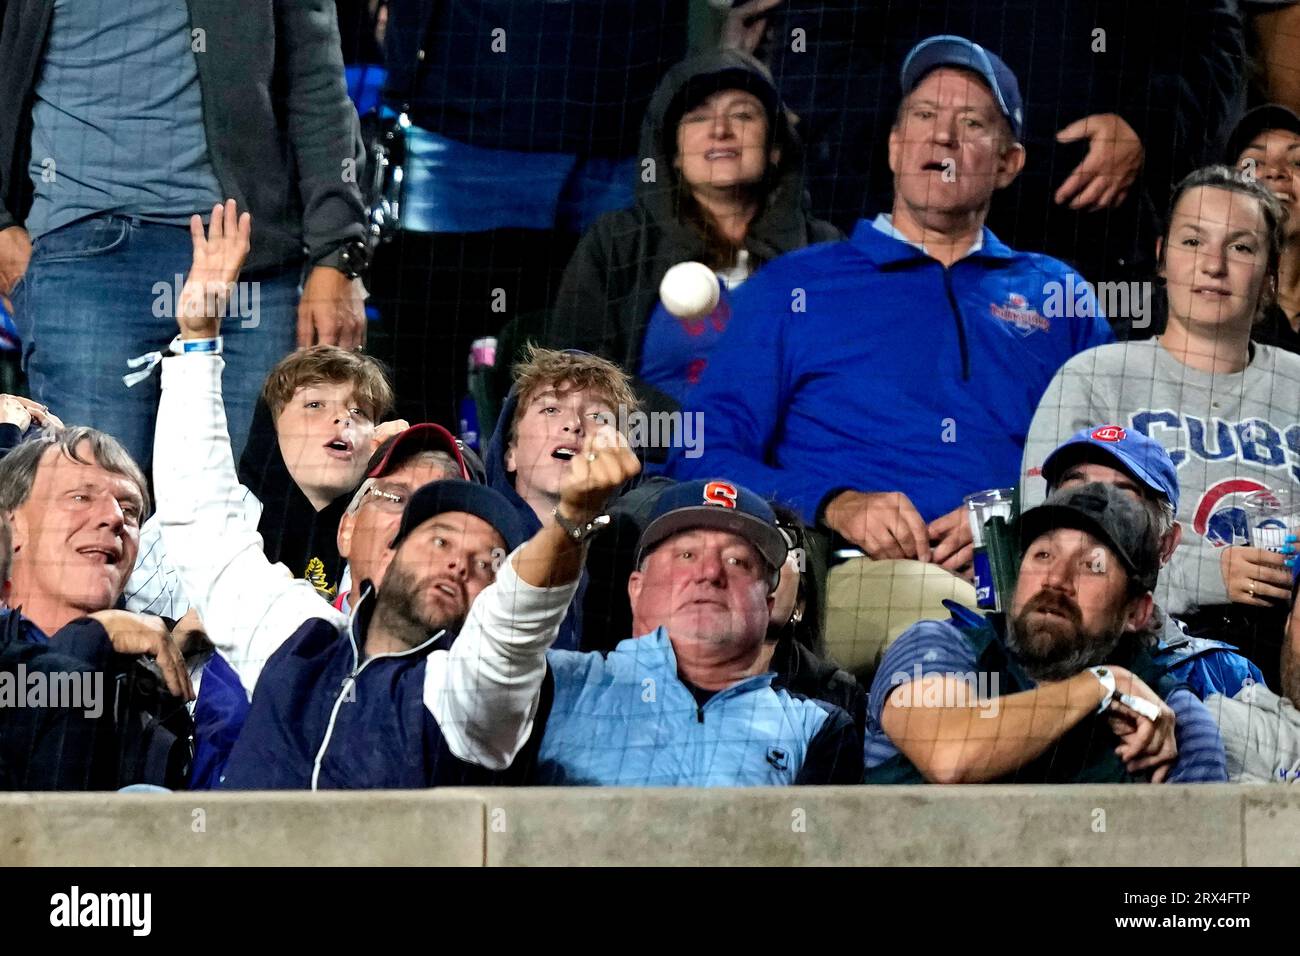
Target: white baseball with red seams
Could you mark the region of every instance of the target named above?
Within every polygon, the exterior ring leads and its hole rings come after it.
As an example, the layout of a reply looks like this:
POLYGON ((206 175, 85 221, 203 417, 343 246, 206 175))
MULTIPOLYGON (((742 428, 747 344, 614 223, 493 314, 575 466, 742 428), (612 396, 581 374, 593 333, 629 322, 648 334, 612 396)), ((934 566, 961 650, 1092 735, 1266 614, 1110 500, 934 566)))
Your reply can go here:
POLYGON ((695 261, 686 261, 673 266, 667 271, 660 285, 660 298, 666 310, 677 318, 694 319, 702 318, 711 314, 718 304, 720 294, 718 277, 706 265, 695 261))

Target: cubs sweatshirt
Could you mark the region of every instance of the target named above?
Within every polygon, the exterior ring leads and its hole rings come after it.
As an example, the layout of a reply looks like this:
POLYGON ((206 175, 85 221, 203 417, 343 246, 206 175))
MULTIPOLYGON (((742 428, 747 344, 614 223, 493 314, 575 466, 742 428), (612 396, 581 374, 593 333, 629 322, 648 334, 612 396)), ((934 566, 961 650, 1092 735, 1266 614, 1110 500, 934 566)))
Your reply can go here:
POLYGON ((1059 444, 1083 427, 1110 424, 1134 429, 1162 443, 1176 466, 1181 493, 1177 517, 1183 526, 1183 540, 1169 565, 1162 570, 1155 598, 1169 613, 1184 614, 1203 606, 1229 603, 1220 565, 1223 547, 1251 544, 1245 498, 1254 491, 1274 490, 1300 510, 1300 356, 1265 345, 1252 344, 1252 360, 1240 373, 1208 373, 1184 365, 1155 340, 1105 345, 1082 353, 1066 363, 1051 382, 1031 423, 1023 466, 1021 508, 1041 503, 1047 492, 1041 476, 1041 464, 1059 444))

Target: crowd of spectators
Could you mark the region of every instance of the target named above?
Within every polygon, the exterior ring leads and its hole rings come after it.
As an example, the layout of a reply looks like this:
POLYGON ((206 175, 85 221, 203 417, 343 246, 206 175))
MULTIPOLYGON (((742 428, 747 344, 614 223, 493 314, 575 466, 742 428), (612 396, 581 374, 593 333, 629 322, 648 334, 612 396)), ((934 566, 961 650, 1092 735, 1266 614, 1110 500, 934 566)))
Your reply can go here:
POLYGON ((1300 48, 1297 3, 767 0, 738 3, 353 0, 236 0, 220 16, 183 0, 132 0, 103 10, 39 0, 0 6, 0 86, 18 93, 0 113, 0 306, 11 319, 26 385, 0 396, 0 789, 289 789, 523 785, 714 786, 941 782, 1290 782, 1300 766, 1300 87, 1284 65, 1300 48), (683 262, 715 283, 699 310, 663 291, 683 262), (1006 511, 986 524, 969 499, 996 492, 1006 511))

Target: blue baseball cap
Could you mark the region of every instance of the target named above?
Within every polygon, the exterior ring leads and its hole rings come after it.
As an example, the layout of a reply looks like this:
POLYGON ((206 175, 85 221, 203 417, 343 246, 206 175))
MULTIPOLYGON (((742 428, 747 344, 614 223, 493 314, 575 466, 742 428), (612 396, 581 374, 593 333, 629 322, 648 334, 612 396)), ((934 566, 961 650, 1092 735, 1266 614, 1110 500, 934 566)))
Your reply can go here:
POLYGON ((1168 500, 1176 514, 1179 501, 1179 486, 1176 469, 1168 453, 1160 443, 1141 433, 1115 424, 1081 429, 1056 448, 1043 463, 1042 475, 1050 488, 1056 487, 1062 474, 1069 465, 1088 458, 1098 452, 1114 460, 1117 465, 1151 491, 1168 500))
POLYGON ((900 72, 900 81, 904 97, 910 93, 930 71, 945 66, 963 68, 977 73, 990 88, 1002 113, 1009 123, 1016 138, 1020 139, 1023 133, 1024 107, 1017 79, 1003 60, 980 45, 963 37, 954 35, 936 35, 923 40, 914 46, 904 59, 900 72))
POLYGON ((490 487, 459 479, 449 479, 429 483, 420 487, 406 504, 397 533, 389 547, 395 551, 404 539, 417 527, 437 515, 449 512, 463 512, 479 517, 493 527, 503 538, 508 552, 512 552, 528 538, 522 522, 512 505, 501 493, 490 487))
POLYGON ((723 478, 679 483, 660 494, 653 507, 638 543, 635 563, 639 566, 645 555, 661 542, 681 531, 697 528, 709 528, 732 532, 751 542, 773 570, 779 570, 787 559, 788 543, 777 527, 775 516, 767 502, 753 492, 723 478))

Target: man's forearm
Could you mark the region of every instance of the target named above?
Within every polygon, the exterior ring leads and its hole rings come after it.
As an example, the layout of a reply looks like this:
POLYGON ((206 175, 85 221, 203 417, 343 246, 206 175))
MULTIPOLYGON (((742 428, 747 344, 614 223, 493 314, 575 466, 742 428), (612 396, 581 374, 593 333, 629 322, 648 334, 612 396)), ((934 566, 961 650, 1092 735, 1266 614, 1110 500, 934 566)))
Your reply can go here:
POLYGON ((1065 681, 1042 685, 1036 689, 964 706, 945 707, 925 704, 926 698, 951 699, 950 693, 972 694, 970 687, 954 678, 934 676, 902 685, 893 691, 882 712, 882 724, 892 743, 932 782, 949 783, 987 782, 1004 776, 1041 755, 1068 730, 1097 709, 1101 699, 1099 682, 1090 672, 1084 672, 1065 681), (926 689, 926 681, 942 682, 940 687, 926 689))
MULTIPOLYGON (((531 732, 546 666, 546 652, 556 637, 576 589, 577 576, 555 587, 540 586, 527 580, 519 570, 524 551, 548 533, 544 531, 505 560, 495 583, 483 591, 472 604, 469 615, 450 651, 434 653, 427 666, 424 699, 454 754, 459 758, 494 770, 508 767, 531 732)), ((533 548, 538 571, 544 568, 541 546, 533 548)))
POLYGON ((586 544, 577 542, 554 522, 544 527, 520 548, 514 559, 514 568, 523 582, 536 588, 554 588, 574 582, 580 577, 586 557, 586 544))

